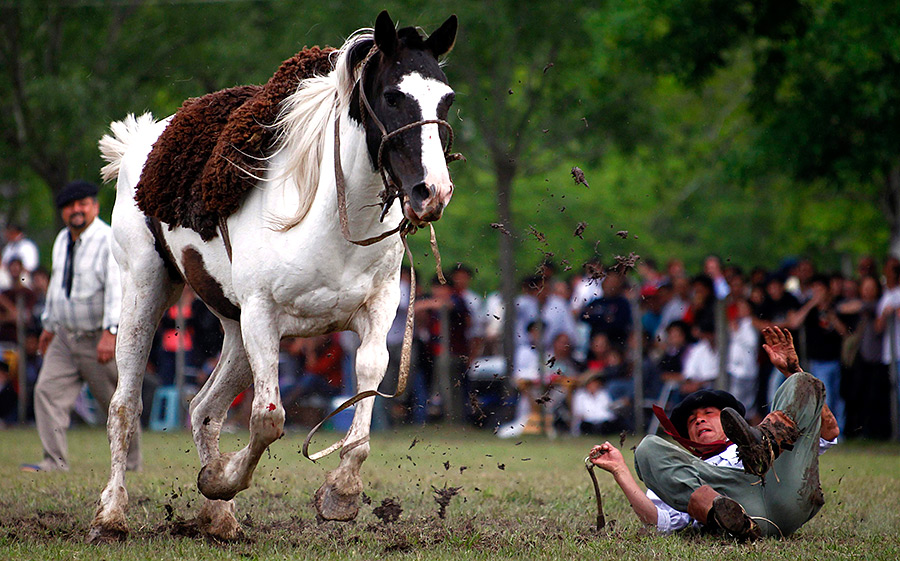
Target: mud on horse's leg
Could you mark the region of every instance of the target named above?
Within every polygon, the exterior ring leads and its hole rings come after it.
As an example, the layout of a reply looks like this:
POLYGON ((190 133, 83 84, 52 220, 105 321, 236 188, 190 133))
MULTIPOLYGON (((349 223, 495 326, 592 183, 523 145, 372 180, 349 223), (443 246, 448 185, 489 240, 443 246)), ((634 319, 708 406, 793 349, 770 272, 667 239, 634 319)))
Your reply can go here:
POLYGON ((273 328, 268 306, 263 302, 250 301, 245 304, 241 319, 241 331, 246 352, 253 374, 255 396, 253 402, 250 423, 250 441, 246 447, 238 451, 211 457, 209 461, 201 470, 198 477, 198 488, 208 498, 214 500, 230 500, 239 492, 250 486, 252 475, 263 453, 269 445, 283 435, 285 413, 280 400, 277 371, 277 355, 280 336, 273 328))
POLYGON ((125 472, 129 446, 137 428, 142 407, 141 394, 144 371, 155 330, 164 310, 177 299, 183 285, 170 282, 158 258, 151 256, 148 265, 137 270, 134 274, 140 274, 143 280, 139 285, 131 281, 131 268, 123 267, 124 285, 122 310, 116 344, 116 358, 118 370, 118 384, 110 403, 107 427, 111 453, 111 465, 110 478, 101 495, 87 538, 90 543, 97 543, 123 540, 129 532, 125 517, 128 497, 125 485, 125 472))
MULTIPOLYGON (((224 319, 222 323, 225 335, 222 354, 209 379, 191 403, 191 417, 193 436, 202 465, 207 466, 212 459, 221 457, 218 443, 221 430, 226 418, 229 405, 239 393, 248 387, 252 379, 251 371, 243 345, 239 322, 224 319)), ((236 518, 234 501, 206 499, 196 519, 200 532, 219 540, 228 541, 239 538, 243 533, 236 518)))
MULTIPOLYGON (((369 438, 372 412, 375 398, 366 398, 356 404, 353 422, 347 436, 345 445, 341 452, 341 461, 337 468, 328 473, 325 482, 316 492, 315 501, 318 516, 322 519, 344 521, 353 520, 357 515, 359 507, 359 496, 363 488, 360 470, 370 451, 369 438)), ((357 353, 356 368, 359 392, 377 388, 387 367, 388 354, 384 338, 372 337, 363 337, 363 341, 357 353)))

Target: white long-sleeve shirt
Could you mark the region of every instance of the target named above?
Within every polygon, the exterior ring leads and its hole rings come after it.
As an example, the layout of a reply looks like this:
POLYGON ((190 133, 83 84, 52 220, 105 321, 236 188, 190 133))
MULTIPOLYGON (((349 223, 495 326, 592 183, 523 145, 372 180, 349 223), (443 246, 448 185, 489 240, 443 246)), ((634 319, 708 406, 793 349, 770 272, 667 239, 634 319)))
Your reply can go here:
MULTIPOLYGON (((659 533, 670 533, 684 528, 692 524, 698 527, 698 523, 688 514, 677 510, 665 503, 653 491, 648 489, 647 496, 657 508, 657 522, 656 526, 659 533)), ((720 467, 743 469, 743 465, 738 456, 736 444, 731 444, 721 453, 703 460, 707 463, 720 467)), ((837 439, 831 441, 819 438, 819 456, 837 443, 837 439)))
POLYGON ((690 380, 698 382, 708 382, 716 379, 718 375, 719 359, 716 351, 707 339, 702 339, 689 348, 685 361, 683 373, 686 380, 690 380))
POLYGON ((737 378, 746 379, 754 378, 758 375, 757 351, 759 347, 758 332, 753 326, 751 318, 747 317, 737 320, 736 329, 732 329, 729 343, 728 358, 728 373, 737 378))
POLYGON ((75 244, 74 269, 70 295, 66 296, 63 284, 69 234, 67 229, 63 229, 57 237, 52 250, 52 271, 45 308, 42 317, 43 326, 48 331, 53 332, 60 327, 70 331, 93 331, 118 326, 122 300, 122 291, 119 268, 111 252, 111 227, 96 217, 91 224, 82 232, 75 244))

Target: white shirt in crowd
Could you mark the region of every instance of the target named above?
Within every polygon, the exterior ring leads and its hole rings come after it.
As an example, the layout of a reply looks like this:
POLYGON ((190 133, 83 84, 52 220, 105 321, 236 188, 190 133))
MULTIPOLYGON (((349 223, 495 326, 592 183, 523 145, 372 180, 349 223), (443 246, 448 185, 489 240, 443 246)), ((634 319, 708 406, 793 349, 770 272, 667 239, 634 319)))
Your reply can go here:
POLYGON ((4 267, 8 266, 10 261, 14 259, 19 259, 22 263, 23 268, 30 273, 34 271, 39 265, 39 251, 37 245, 30 239, 23 237, 20 239, 7 243, 0 254, 0 261, 4 267))
POLYGON ((595 299, 602 297, 603 293, 601 280, 593 279, 589 277, 581 277, 572 289, 572 295, 570 299, 570 309, 573 314, 578 314, 587 304, 595 299))
POLYGON ((596 424, 614 420, 616 417, 612 409, 612 401, 608 392, 604 388, 599 389, 596 393, 592 394, 585 388, 579 388, 574 392, 572 400, 572 417, 578 421, 584 421, 596 424))
POLYGON ((737 320, 737 327, 730 332, 729 353, 727 369, 729 374, 737 378, 746 379, 755 378, 758 373, 757 354, 759 334, 754 327, 751 318, 746 317, 737 320))
MULTIPOLYGON (((883 348, 882 359, 884 364, 890 364, 892 357, 896 360, 900 360, 900 323, 895 314, 894 319, 896 326, 894 330, 893 350, 891 344, 891 337, 889 323, 885 328, 883 336, 883 348)), ((878 303, 876 312, 877 316, 881 316, 885 308, 889 307, 895 309, 900 309, 900 286, 885 291, 878 303)))
POLYGON ((541 381, 540 358, 537 350, 530 346, 522 345, 518 345, 515 350, 514 359, 513 378, 518 381, 520 380, 525 381, 537 382, 541 381))
POLYGON ((698 382, 704 382, 715 380, 718 375, 719 363, 718 354, 707 339, 702 339, 689 348, 685 361, 683 374, 686 380, 690 380, 698 382))

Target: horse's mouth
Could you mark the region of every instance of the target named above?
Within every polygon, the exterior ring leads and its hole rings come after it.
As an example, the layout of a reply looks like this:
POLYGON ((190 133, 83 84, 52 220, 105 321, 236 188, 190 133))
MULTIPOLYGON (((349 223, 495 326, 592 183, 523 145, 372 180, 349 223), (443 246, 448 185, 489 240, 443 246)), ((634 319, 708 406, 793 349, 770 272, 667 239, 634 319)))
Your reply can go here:
POLYGON ((403 206, 404 216, 417 227, 423 226, 430 222, 438 221, 442 216, 444 205, 439 202, 435 202, 435 204, 427 205, 423 208, 421 212, 416 212, 408 199, 404 199, 403 206))

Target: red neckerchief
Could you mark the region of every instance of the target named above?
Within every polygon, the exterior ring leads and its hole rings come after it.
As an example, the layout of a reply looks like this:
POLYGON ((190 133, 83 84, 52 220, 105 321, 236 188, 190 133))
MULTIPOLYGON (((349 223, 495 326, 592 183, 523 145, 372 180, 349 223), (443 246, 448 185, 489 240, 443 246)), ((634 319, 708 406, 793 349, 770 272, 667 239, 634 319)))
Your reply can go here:
POLYGON ((732 444, 729 440, 721 441, 717 441, 705 444, 693 441, 680 435, 672 422, 668 417, 663 409, 657 405, 653 405, 652 409, 657 418, 660 422, 665 432, 692 454, 699 457, 704 460, 721 453, 732 444))

